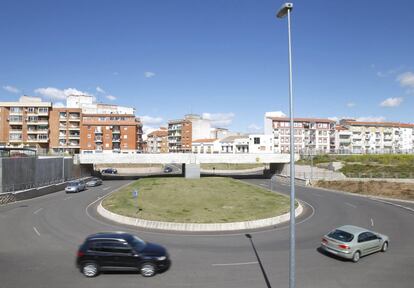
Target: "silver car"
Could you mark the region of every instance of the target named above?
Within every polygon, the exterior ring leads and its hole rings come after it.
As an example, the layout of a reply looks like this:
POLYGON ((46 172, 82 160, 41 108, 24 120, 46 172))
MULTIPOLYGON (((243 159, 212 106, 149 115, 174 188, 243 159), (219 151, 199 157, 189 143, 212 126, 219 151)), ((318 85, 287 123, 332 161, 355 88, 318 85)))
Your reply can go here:
POLYGON ((102 184, 102 180, 99 178, 93 177, 95 178, 90 179, 87 183, 86 181, 86 186, 89 187, 98 186, 102 184))
POLYGON ((65 192, 68 193, 76 193, 85 190, 85 184, 81 181, 71 181, 73 182, 69 182, 65 189, 65 192))
POLYGON ((379 251, 386 252, 389 245, 389 237, 360 227, 350 225, 346 225, 338 228, 323 236, 321 243, 321 249, 331 254, 344 258, 352 260, 354 262, 358 262, 361 256, 364 256, 379 251))

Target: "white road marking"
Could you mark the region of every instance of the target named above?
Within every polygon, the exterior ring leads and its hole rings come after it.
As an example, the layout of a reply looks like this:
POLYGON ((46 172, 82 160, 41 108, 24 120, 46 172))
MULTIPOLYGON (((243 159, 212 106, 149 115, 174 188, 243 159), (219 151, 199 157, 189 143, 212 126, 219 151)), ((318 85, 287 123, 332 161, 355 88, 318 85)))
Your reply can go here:
POLYGON ((390 205, 398 207, 409 211, 414 212, 414 209, 413 209, 409 207, 398 204, 391 202, 380 199, 376 199, 370 198, 373 200, 384 203, 390 205))
POLYGON ((40 208, 33 213, 33 214, 37 214, 42 210, 44 209, 42 208, 40 208))
POLYGON ((106 187, 101 190, 105 191, 108 190, 112 188, 111 186, 107 187, 106 187))
POLYGON ((34 230, 37 235, 40 236, 40 234, 38 230, 37 231, 36 227, 33 227, 34 230))
POLYGON ((232 263, 216 264, 212 264, 212 266, 234 266, 247 265, 258 264, 258 262, 256 261, 254 262, 246 262, 232 263))
POLYGON ((354 205, 347 202, 343 203, 353 208, 357 208, 358 207, 354 205))
POLYGON ((371 219, 371 226, 374 227, 374 222, 372 218, 371 219))

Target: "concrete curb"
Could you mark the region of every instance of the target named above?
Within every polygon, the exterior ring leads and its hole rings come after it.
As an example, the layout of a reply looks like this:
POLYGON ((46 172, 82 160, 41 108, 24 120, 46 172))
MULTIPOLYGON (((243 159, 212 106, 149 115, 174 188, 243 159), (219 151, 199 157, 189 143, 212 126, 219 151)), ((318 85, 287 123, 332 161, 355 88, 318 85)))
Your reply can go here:
MULTIPOLYGON (((195 223, 177 223, 169 222, 151 221, 119 215, 109 211, 102 206, 102 200, 97 207, 97 212, 103 217, 116 222, 148 229, 160 230, 175 231, 198 232, 228 231, 244 230, 268 227, 276 225, 290 220, 289 212, 275 217, 257 220, 243 222, 223 223, 211 223, 207 224, 195 223)), ((298 200, 298 206, 295 210, 295 217, 297 217, 303 213, 303 207, 298 200)))

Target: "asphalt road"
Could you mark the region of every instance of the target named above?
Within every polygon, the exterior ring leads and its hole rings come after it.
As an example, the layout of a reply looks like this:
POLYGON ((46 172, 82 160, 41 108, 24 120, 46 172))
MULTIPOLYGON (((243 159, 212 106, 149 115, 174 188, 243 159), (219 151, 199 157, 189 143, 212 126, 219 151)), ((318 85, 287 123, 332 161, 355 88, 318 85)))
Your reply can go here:
MULTIPOLYGON (((248 288, 267 287, 265 280, 250 242, 243 233, 222 235, 182 235, 144 231, 108 222, 95 214, 93 201, 130 181, 104 181, 104 185, 76 194, 67 194, 60 192, 30 200, 0 207, 0 288, 33 287, 68 287, 72 288, 83 287, 213 287, 244 287, 248 288), (100 231, 110 231, 114 230, 132 231, 147 241, 159 243, 167 247, 173 262, 171 270, 151 278, 144 278, 136 273, 107 273, 91 279, 84 277, 74 266, 77 249, 87 235, 100 231)), ((383 287, 414 287, 414 252, 412 248, 414 236, 414 212, 373 200, 315 189, 297 187, 297 197, 308 204, 305 215, 299 219, 297 226, 297 287, 321 288, 350 287, 378 288, 383 287), (359 263, 346 262, 322 254, 317 251, 322 235, 334 228, 344 224, 352 224, 366 227, 391 236, 390 250, 386 253, 377 253, 361 259, 359 263)), ((251 233, 253 242, 256 248, 271 287, 288 287, 289 231, 286 224, 275 228, 251 233)), ((264 187, 269 187, 269 179, 252 180, 244 180, 264 187)), ((289 187, 276 185, 275 189, 287 194, 289 187)))

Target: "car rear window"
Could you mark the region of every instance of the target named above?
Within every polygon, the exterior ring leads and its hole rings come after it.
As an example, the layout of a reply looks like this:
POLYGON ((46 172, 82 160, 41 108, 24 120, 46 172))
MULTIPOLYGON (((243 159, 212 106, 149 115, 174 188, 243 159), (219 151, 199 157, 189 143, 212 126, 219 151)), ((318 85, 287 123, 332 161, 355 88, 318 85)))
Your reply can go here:
POLYGON ((344 242, 349 242, 353 240, 354 237, 355 236, 350 233, 340 230, 336 229, 328 234, 328 237, 344 242))

